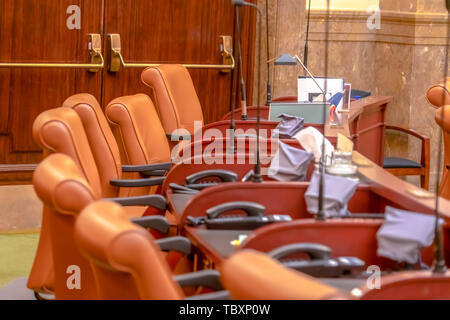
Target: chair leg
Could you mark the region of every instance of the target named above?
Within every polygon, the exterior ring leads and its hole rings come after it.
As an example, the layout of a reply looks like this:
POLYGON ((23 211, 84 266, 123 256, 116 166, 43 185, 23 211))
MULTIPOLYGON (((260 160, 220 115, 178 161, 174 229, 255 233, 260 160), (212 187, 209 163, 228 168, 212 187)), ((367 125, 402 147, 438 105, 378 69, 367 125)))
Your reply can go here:
POLYGON ((426 173, 420 176, 421 184, 421 188, 428 190, 429 190, 429 172, 426 172, 426 173))

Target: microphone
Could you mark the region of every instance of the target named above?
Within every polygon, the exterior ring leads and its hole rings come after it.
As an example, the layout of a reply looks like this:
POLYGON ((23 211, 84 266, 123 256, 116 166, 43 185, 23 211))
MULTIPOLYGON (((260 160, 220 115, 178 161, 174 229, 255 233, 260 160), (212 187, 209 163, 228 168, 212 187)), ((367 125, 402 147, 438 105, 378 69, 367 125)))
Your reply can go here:
MULTIPOLYGON (((266 56, 268 60, 270 55, 270 51, 269 44, 270 46, 269 35, 269 17, 268 0, 266 0, 265 6, 266 16, 266 56)), ((270 65, 271 64, 267 63, 267 88, 266 92, 267 100, 266 105, 270 106, 272 97, 271 88, 270 65)))
POLYGON ((241 37, 240 16, 238 6, 236 6, 236 32, 238 40, 237 43, 238 56, 239 66, 240 76, 241 98, 241 109, 242 107, 241 118, 243 120, 247 120, 247 105, 246 90, 246 86, 243 74, 243 64, 241 48, 241 37))
MULTIPOLYGON (((258 63, 258 86, 257 84, 258 91, 258 95, 257 100, 258 98, 257 109, 257 134, 256 162, 255 166, 254 173, 250 179, 254 182, 262 182, 261 170, 260 155, 259 147, 260 143, 260 91, 261 69, 261 63, 258 63)), ((232 4, 236 6, 242 7, 243 5, 254 7, 257 11, 260 17, 259 21, 259 25, 260 29, 258 40, 259 48, 259 54, 258 61, 261 62, 261 30, 262 30, 261 25, 263 15, 260 9, 255 4, 241 0, 232 0, 232 4)))
MULTIPOLYGON (((241 7, 245 5, 247 6, 251 6, 257 9, 258 12, 260 16, 260 19, 262 19, 262 13, 259 8, 255 4, 241 0, 232 0, 233 5, 241 7)), ((271 65, 267 64, 267 101, 266 105, 270 105, 271 101, 271 93, 270 72, 270 66, 271 65)), ((268 17, 268 1, 266 1, 266 37, 267 43, 266 47, 267 51, 267 58, 268 60, 270 54, 269 45, 269 38, 268 17)), ((260 29, 260 34, 262 31, 260 27, 260 29)))
POLYGON ((308 48, 309 36, 310 19, 311 7, 311 0, 309 0, 308 11, 307 24, 305 48, 304 49, 304 56, 303 58, 305 66, 307 67, 308 63, 308 56, 309 46, 308 48))

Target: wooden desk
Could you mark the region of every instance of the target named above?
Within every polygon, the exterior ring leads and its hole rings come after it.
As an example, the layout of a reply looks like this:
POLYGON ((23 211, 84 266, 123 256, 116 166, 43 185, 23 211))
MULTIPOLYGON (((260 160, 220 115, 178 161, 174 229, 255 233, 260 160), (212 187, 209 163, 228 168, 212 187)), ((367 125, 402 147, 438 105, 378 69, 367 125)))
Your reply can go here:
POLYGON ((203 227, 192 227, 186 226, 184 229, 183 235, 189 238, 193 246, 207 259, 213 264, 218 265, 225 259, 232 255, 238 248, 230 243, 243 235, 248 236, 252 231, 238 230, 209 230, 203 227))
MULTIPOLYGON (((359 174, 365 177, 364 183, 369 185, 362 186, 363 189, 367 188, 374 196, 360 196, 357 201, 359 205, 354 207, 360 207, 367 208, 372 207, 380 213, 385 212, 381 207, 388 205, 407 210, 429 214, 434 214, 435 197, 424 198, 415 196, 411 191, 421 191, 423 190, 402 180, 394 176, 359 153, 354 151, 354 161, 360 165, 359 170, 359 174)), ((184 226, 182 233, 190 239, 195 247, 211 262, 218 265, 238 248, 232 246, 230 242, 239 238, 239 235, 248 234, 252 232, 237 230, 208 230, 203 227, 194 227, 184 226)), ((444 245, 447 249, 445 253, 447 261, 450 261, 450 201, 440 198, 439 204, 439 212, 446 222, 444 227, 443 238, 444 245)), ((350 201, 355 202, 355 195, 350 201)), ((363 212, 361 211, 350 210, 353 212, 363 212)), ((212 188, 207 192, 213 192, 212 188)))
MULTIPOLYGON (((348 115, 348 122, 350 135, 349 138, 353 141, 355 146, 354 150, 359 152, 380 166, 382 167, 384 156, 385 116, 386 110, 392 100, 391 96, 371 96, 351 103, 350 112, 348 115)), ((269 109, 268 105, 261 107, 261 117, 268 120, 269 109)), ((262 123, 262 128, 274 128, 278 123, 265 120, 262 123)), ((256 116, 256 107, 248 107, 248 116, 251 118, 256 116)), ((229 123, 225 121, 216 124, 229 129, 229 123)), ((237 121, 241 119, 241 114, 238 109, 234 117, 237 121)), ((227 114, 222 120, 228 120, 231 118, 231 114, 227 114)), ((252 121, 247 121, 247 127, 255 125, 249 123, 252 121)), ((334 136, 328 139, 333 143, 335 140, 334 136)), ((318 129, 323 132, 321 126, 314 126, 318 129)), ((209 127, 214 127, 214 124, 210 124, 209 127)))

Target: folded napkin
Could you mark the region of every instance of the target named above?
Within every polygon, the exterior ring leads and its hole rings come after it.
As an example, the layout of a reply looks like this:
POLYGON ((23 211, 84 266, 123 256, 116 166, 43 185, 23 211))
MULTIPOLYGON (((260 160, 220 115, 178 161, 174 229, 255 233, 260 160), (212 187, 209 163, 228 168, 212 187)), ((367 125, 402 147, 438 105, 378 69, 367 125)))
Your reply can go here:
POLYGON ((268 171, 268 176, 279 181, 306 181, 308 167, 314 156, 312 153, 296 148, 290 146, 280 141, 279 143, 279 147, 272 161, 268 171))
MULTIPOLYGON (((324 196, 323 209, 326 216, 339 216, 348 215, 348 202, 355 192, 358 184, 358 182, 342 177, 324 174, 324 196)), ((305 198, 308 211, 312 214, 317 214, 318 210, 319 187, 320 177, 319 172, 315 171, 311 179, 310 184, 305 194, 305 198)))
POLYGON ((290 139, 299 131, 303 128, 304 120, 305 119, 295 116, 284 113, 281 114, 277 117, 281 119, 281 120, 277 126, 274 130, 278 133, 278 138, 283 139, 290 139))
MULTIPOLYGON (((322 143, 323 137, 322 133, 313 127, 310 127, 303 129, 297 133, 294 137, 306 151, 314 153, 315 161, 318 162, 320 160, 322 152, 322 143)), ((325 138, 325 159, 329 158, 330 160, 334 149, 333 145, 329 141, 329 140, 325 138)))
POLYGON ((412 264, 419 262, 422 248, 430 246, 434 239, 434 231, 436 219, 433 215, 419 213, 397 209, 387 206, 385 212, 385 221, 383 225, 377 233, 378 246, 377 255, 386 257, 398 262, 406 262, 412 264))

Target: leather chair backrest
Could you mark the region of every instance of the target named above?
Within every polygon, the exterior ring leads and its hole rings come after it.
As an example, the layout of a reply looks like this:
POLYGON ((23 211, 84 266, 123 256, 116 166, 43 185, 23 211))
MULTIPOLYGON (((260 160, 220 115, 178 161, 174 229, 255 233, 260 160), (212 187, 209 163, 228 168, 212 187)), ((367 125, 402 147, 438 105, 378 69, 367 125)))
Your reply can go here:
POLYGON ((239 250, 221 265, 220 269, 223 283, 225 288, 229 291, 232 298, 240 300, 310 300, 341 299, 346 296, 337 289, 324 284, 309 276, 286 268, 276 261, 264 254, 251 250, 239 250))
MULTIPOLYGON (((54 153, 61 153, 70 157, 76 164, 80 170, 84 178, 89 184, 96 198, 101 198, 101 186, 96 165, 90 149, 89 144, 80 119, 76 112, 67 108, 58 108, 45 111, 38 116, 34 122, 32 130, 33 137, 36 143, 44 149, 44 155, 48 155, 54 153)), ((32 268, 28 278, 27 287, 35 291, 47 293, 55 291, 55 274, 52 247, 50 222, 52 214, 52 209, 44 204, 43 211, 41 232, 38 246, 32 268)))
POLYGON ((434 85, 427 90, 426 97, 429 103, 438 108, 444 105, 449 105, 450 103, 450 76, 449 79, 448 77, 445 85, 443 81, 435 85, 434 85))
POLYGON ((74 161, 81 171, 84 177, 88 182, 97 198, 101 197, 102 189, 97 167, 82 123, 76 111, 66 108, 57 108, 45 111, 37 117, 33 125, 32 131, 34 139, 44 150, 47 153, 62 153, 67 155, 74 161))
POLYGON ((444 162, 442 176, 439 188, 439 192, 440 196, 450 200, 450 105, 445 105, 436 110, 435 115, 435 121, 442 129, 444 140, 444 162))
POLYGON ((130 96, 126 96, 118 98, 109 103, 105 110, 105 114, 111 125, 121 151, 122 157, 128 164, 137 165, 158 163, 171 161, 171 154, 170 147, 154 106, 151 100, 147 95, 141 94, 130 96))
POLYGON ((160 65, 156 67, 149 67, 142 72, 141 78, 144 84, 150 87, 152 91, 152 98, 155 103, 165 131, 165 133, 172 133, 177 129, 185 129, 194 135, 194 121, 200 121, 203 125, 203 117, 202 108, 190 75, 187 69, 181 65, 160 65))
POLYGON ((133 224, 125 217, 123 208, 115 203, 100 201, 92 204, 83 210, 76 222, 75 229, 75 240, 79 248, 89 259, 93 265, 101 299, 145 299, 155 300, 164 299, 171 300, 184 298, 181 289, 174 281, 170 270, 159 249, 154 242, 153 238, 145 229, 133 224))
POLYGON ((99 172, 104 197, 117 197, 118 188, 110 185, 110 180, 114 179, 118 179, 122 178, 121 160, 118 146, 107 120, 100 106, 95 97, 89 94, 78 94, 68 98, 63 104, 63 106, 75 110, 81 119, 87 137, 99 172))
POLYGON ((99 195, 94 192, 73 160, 67 155, 56 153, 49 156, 40 163, 33 175, 33 183, 36 193, 47 209, 46 214, 48 218, 49 227, 47 231, 50 235, 51 249, 53 261, 53 268, 55 276, 54 291, 56 299, 97 299, 97 291, 91 267, 88 261, 82 256, 76 247, 73 238, 74 224, 77 216, 81 210, 89 204, 97 200, 99 195))

